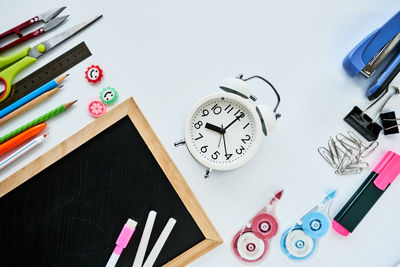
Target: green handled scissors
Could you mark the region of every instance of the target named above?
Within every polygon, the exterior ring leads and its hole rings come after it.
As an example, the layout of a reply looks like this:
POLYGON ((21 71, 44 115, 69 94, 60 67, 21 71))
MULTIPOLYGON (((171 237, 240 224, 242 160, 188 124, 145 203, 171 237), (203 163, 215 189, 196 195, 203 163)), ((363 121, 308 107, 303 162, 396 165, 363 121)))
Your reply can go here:
POLYGON ((82 23, 73 27, 68 30, 61 33, 33 47, 34 48, 29 47, 25 48, 6 57, 0 57, 0 85, 3 84, 3 87, 0 91, 0 102, 4 101, 9 95, 11 91, 11 87, 14 79, 17 74, 27 67, 36 62, 39 57, 61 43, 77 33, 102 17, 102 14, 88 21, 82 23))

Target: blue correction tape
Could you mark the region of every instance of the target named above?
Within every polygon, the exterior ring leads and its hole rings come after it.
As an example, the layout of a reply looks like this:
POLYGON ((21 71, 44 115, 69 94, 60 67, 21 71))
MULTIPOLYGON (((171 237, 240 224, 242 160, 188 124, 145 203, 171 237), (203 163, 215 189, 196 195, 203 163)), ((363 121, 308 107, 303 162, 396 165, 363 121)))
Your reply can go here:
POLYGON ((289 227, 283 234, 280 241, 281 249, 284 254, 290 259, 295 260, 302 260, 306 259, 312 255, 315 249, 316 245, 316 240, 307 235, 301 228, 296 228, 290 229, 289 227))
POLYGON ((302 221, 302 225, 304 232, 308 235, 313 238, 319 238, 323 236, 328 232, 329 228, 329 222, 327 217, 323 214, 319 212, 314 212, 309 213, 305 215, 302 221))
POLYGON ((281 250, 285 256, 291 260, 305 260, 313 255, 320 239, 322 237, 328 233, 330 223, 328 213, 329 208, 336 193, 336 190, 331 190, 320 199, 298 219, 297 219, 295 223, 288 227, 286 231, 282 234, 280 242, 281 250))

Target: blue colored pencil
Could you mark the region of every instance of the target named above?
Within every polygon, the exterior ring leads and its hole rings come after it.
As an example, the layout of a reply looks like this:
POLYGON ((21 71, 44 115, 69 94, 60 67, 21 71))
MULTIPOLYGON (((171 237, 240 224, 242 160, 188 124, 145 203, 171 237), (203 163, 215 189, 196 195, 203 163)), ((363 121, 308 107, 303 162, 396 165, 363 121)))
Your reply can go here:
POLYGON ((65 75, 50 81, 32 92, 13 103, 6 107, 1 110, 0 111, 0 119, 17 109, 34 99, 42 94, 47 92, 53 89, 59 85, 68 75, 65 75))

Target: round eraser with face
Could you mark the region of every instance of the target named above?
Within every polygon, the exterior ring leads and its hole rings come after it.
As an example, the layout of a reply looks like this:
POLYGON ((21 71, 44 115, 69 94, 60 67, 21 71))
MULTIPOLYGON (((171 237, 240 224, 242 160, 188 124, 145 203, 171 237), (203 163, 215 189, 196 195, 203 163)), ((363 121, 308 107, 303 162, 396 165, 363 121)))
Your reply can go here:
POLYGON ((86 71, 85 72, 85 77, 88 81, 90 83, 96 83, 100 82, 103 77, 103 71, 100 67, 96 65, 91 65, 93 66, 88 67, 86 71))
POLYGON ((118 97, 118 94, 115 88, 107 87, 105 88, 103 88, 101 92, 99 97, 102 102, 107 105, 114 104, 118 97))
POLYGON ((88 110, 90 115, 96 118, 97 118, 105 114, 106 110, 106 105, 99 100, 95 99, 97 100, 93 100, 89 103, 88 110))

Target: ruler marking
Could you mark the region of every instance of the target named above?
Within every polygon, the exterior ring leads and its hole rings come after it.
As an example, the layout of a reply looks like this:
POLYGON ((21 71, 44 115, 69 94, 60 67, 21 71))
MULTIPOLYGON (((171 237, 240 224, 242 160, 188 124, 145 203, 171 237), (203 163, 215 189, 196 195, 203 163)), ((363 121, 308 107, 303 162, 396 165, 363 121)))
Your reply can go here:
POLYGON ((19 99, 30 93, 51 80, 56 78, 85 59, 92 55, 88 48, 84 42, 82 42, 58 57, 48 63, 39 69, 35 71, 16 83, 12 86, 12 90, 9 97, 4 101, 0 105, 0 110, 13 103, 19 99))

